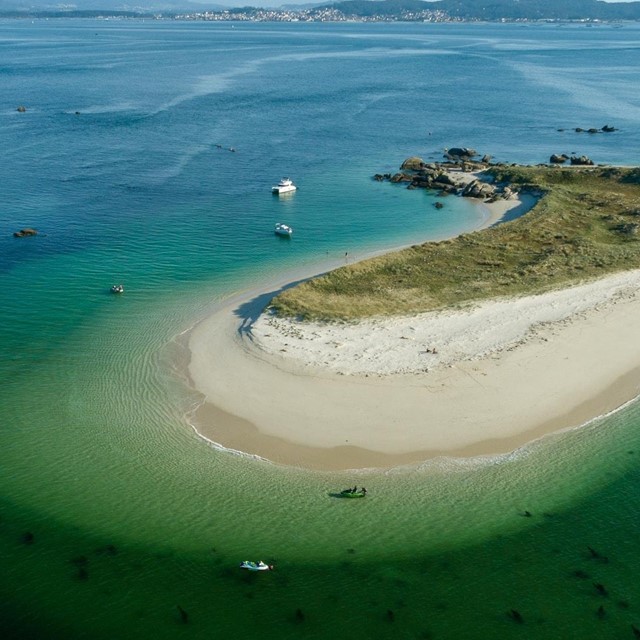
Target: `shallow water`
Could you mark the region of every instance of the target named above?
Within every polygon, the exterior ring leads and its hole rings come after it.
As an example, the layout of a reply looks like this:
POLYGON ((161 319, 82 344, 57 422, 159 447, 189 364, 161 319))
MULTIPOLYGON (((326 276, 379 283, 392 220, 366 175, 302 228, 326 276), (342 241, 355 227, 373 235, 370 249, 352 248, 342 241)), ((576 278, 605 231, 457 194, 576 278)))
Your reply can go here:
POLYGON ((336 474, 303 472, 218 451, 197 438, 183 418, 197 400, 173 367, 181 354, 176 338, 221 301, 237 293, 322 263, 423 239, 448 236, 481 225, 482 211, 450 197, 439 211, 428 194, 370 181, 376 172, 393 171, 409 154, 438 159, 444 146, 472 146, 503 161, 544 162, 551 152, 582 152, 601 162, 632 164, 638 144, 638 29, 464 25, 234 25, 54 20, 0 22, 1 73, 4 92, 0 254, 2 333, 0 337, 0 464, 1 616, 4 637, 79 638, 211 637, 498 638, 526 637, 601 638, 632 636, 631 623, 640 624, 637 572, 639 409, 635 405, 582 430, 553 436, 507 457, 472 461, 436 460, 416 469, 336 474), (371 492, 364 501, 339 501, 328 494, 356 482, 371 492), (275 572, 248 576, 236 568, 243 558, 275 562, 275 572), (289 173, 300 189, 290 198, 273 198, 270 186, 289 173), (556 128, 618 126, 615 134, 582 135, 556 128), (295 227, 291 242, 272 235, 276 220, 295 227), (41 230, 37 238, 14 239, 10 233, 28 225, 41 230), (123 281, 126 294, 113 297, 107 289, 123 281), (604 584, 609 596, 600 595, 593 583, 604 584), (183 624, 178 605, 189 615, 183 624))

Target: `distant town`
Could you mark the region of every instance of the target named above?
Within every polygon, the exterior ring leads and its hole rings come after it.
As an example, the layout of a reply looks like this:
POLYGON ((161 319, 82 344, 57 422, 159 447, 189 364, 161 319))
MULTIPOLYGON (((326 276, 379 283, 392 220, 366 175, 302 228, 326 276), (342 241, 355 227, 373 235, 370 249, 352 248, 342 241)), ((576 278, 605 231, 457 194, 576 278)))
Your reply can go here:
POLYGON ((218 10, 188 11, 177 12, 169 11, 84 10, 41 10, 19 11, 0 11, 0 16, 6 17, 53 18, 77 18, 118 19, 141 18, 161 20, 203 21, 252 22, 464 22, 466 18, 452 16, 441 10, 410 10, 406 9, 396 12, 384 12, 365 15, 343 10, 334 6, 324 6, 313 8, 298 9, 288 8, 261 8, 247 7, 218 10))
MULTIPOLYGON (((440 0, 428 2, 421 0, 346 0, 334 3, 280 6, 276 8, 265 8, 246 6, 231 8, 218 5, 200 6, 185 0, 186 8, 168 9, 155 4, 156 0, 147 0, 147 6, 134 11, 127 9, 116 0, 90 0, 95 7, 87 11, 71 7, 53 9, 44 4, 48 0, 30 0, 28 6, 22 5, 10 11, 0 9, 0 15, 14 17, 146 18, 194 21, 275 22, 424 22, 435 23, 458 22, 571 22, 595 26, 600 23, 620 23, 640 20, 640 2, 604 2, 600 0, 494 0, 483 4, 475 0, 440 0), (111 3, 111 9, 106 8, 111 3)), ((21 3, 26 0, 8 0, 21 3)))
POLYGON ((403 11, 397 14, 385 14, 359 15, 345 13, 341 10, 331 6, 301 10, 247 8, 193 13, 176 14, 174 19, 185 20, 230 21, 274 22, 416 22, 460 22, 464 19, 450 16, 446 12, 439 10, 403 11))
POLYGON ((369 22, 429 22, 433 23, 487 21, 499 22, 564 21, 592 23, 609 22, 640 19, 640 2, 609 3, 598 0, 496 0, 484 3, 473 0, 442 0, 427 2, 420 0, 344 0, 340 2, 314 5, 293 6, 268 9, 264 8, 244 7, 236 9, 184 13, 176 17, 180 19, 204 20, 315 22, 339 22, 346 21, 369 22))

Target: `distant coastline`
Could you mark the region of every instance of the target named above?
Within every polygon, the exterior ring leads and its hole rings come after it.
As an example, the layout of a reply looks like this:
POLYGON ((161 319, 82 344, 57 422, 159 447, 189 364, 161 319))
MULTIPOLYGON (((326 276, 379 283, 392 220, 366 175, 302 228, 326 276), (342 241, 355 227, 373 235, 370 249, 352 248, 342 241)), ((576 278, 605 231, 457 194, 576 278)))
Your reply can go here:
POLYGON ((0 17, 59 18, 120 18, 171 19, 195 21, 302 22, 398 22, 443 23, 478 22, 568 23, 594 25, 603 23, 640 20, 640 2, 609 3, 593 0, 567 0, 562 3, 544 0, 533 3, 521 3, 510 0, 497 0, 485 6, 474 0, 440 0, 429 2, 422 0, 349 0, 312 6, 290 4, 280 7, 256 7, 249 5, 235 8, 213 4, 199 6, 188 2, 173 9, 161 3, 156 6, 152 1, 134 10, 124 10, 110 6, 110 0, 95 4, 91 9, 54 9, 44 4, 39 7, 37 2, 23 5, 18 1, 10 8, 0 11, 0 17))

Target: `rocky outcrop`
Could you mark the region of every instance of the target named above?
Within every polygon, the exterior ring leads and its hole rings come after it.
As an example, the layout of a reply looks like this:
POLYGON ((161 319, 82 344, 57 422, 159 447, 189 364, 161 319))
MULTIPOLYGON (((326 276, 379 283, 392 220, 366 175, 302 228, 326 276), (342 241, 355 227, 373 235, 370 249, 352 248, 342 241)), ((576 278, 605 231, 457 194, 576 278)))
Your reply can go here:
POLYGON ((13 234, 14 237, 23 237, 34 236, 38 234, 37 230, 32 228, 25 228, 15 232, 13 234))
POLYGON ((463 188, 461 195, 474 198, 486 199, 495 195, 496 187, 492 184, 481 182, 475 178, 463 188))
POLYGON ((455 161, 459 161, 472 158, 478 155, 477 151, 473 149, 469 148, 451 148, 445 150, 444 157, 455 161))
POLYGON ((438 186, 442 185, 445 186, 450 185, 454 186, 458 183, 447 173, 440 173, 433 178, 433 182, 438 186))
POLYGON ((402 170, 410 170, 417 171, 424 167, 425 165, 424 161, 418 157, 410 157, 405 160, 402 164, 400 168, 402 170))
POLYGON ((550 164, 563 164, 569 160, 571 165, 593 166, 594 162, 587 156, 584 155, 580 156, 573 155, 569 156, 566 154, 551 154, 549 161, 550 164))
POLYGON ((584 155, 580 156, 574 156, 571 156, 570 161, 571 165, 586 166, 593 166, 594 162, 588 157, 584 155))
POLYGON ((613 132, 617 130, 616 128, 608 125, 606 125, 602 127, 602 131, 605 132, 613 132))
POLYGON ((404 173, 400 172, 395 174, 390 177, 390 181, 393 183, 404 182, 410 182, 410 183, 414 181, 414 176, 404 173))
MULTIPOLYGON (((408 158, 402 163, 400 171, 394 174, 375 174, 372 178, 376 181, 389 181, 393 183, 408 183, 407 189, 430 189, 436 191, 442 196, 453 194, 485 200, 509 199, 513 197, 515 192, 510 186, 489 184, 481 179, 473 178, 469 183, 466 174, 480 172, 486 169, 490 162, 490 156, 486 155, 481 160, 472 160, 471 157, 478 155, 475 150, 466 148, 455 148, 448 150, 447 155, 449 161, 437 163, 424 163, 422 159, 416 156, 408 158)), ((441 208, 443 203, 437 203, 435 208, 441 208)))
POLYGON ((506 200, 511 199, 515 194, 515 193, 510 186, 505 186, 502 191, 502 198, 506 200))

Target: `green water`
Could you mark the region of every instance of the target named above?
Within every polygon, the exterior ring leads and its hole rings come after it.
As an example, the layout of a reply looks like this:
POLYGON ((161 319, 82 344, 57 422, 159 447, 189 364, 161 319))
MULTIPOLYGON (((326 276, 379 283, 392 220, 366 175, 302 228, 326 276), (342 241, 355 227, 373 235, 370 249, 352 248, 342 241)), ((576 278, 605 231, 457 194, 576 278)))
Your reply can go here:
MULTIPOLYGON (((550 437, 501 459, 435 461, 420 468, 331 474, 285 468, 217 451, 196 437, 182 418, 192 399, 170 367, 177 348, 168 335, 173 323, 158 321, 150 341, 147 316, 159 316, 150 303, 138 317, 112 310, 101 318, 101 332, 77 330, 24 381, 15 376, 3 417, 12 429, 3 436, 1 536, 3 543, 3 621, 9 637, 83 638, 208 637, 280 638, 350 636, 359 638, 432 637, 458 638, 519 637, 524 628, 506 614, 516 608, 524 618, 527 637, 608 638, 630 630, 638 608, 636 535, 640 444, 637 433, 638 409, 635 405, 583 429, 550 437), (366 485, 370 495, 363 501, 339 501, 328 494, 353 482, 366 485), (253 558, 275 563, 275 572, 245 575, 236 567, 240 560, 253 558), (610 558, 608 562, 590 557, 589 546, 610 558), (592 583, 603 583, 610 595, 601 597, 592 583), (188 624, 181 623, 178 605, 188 613, 188 624), (605 606, 605 618, 596 617, 600 605, 605 606)), ((106 298, 112 305, 122 305, 124 298, 106 298)), ((195 310, 182 306, 185 316, 195 310)))
POLYGON ((80 426, 65 456, 33 446, 41 477, 29 476, 30 461, 25 459, 22 486, 28 481, 33 493, 20 504, 2 503, 4 625, 21 638, 29 628, 40 637, 211 637, 334 637, 520 637, 524 630, 506 614, 516 608, 523 616, 527 637, 619 638, 637 618, 637 481, 638 438, 628 426, 638 413, 633 408, 601 424, 551 438, 503 460, 471 463, 442 461, 421 470, 332 474, 302 472, 212 451, 186 430, 143 438, 127 424, 98 447, 90 447, 80 426), (343 501, 328 495, 348 480, 367 485, 370 495, 363 501, 343 501), (277 566, 271 574, 244 574, 235 567, 240 559, 259 557, 277 566), (188 612, 188 624, 182 624, 176 605, 188 612), (608 596, 599 595, 593 583, 605 584, 608 596), (27 530, 35 536, 30 544, 22 538, 27 530), (591 557, 589 546, 608 559, 591 557), (596 617, 599 606, 605 606, 605 619, 596 617))

